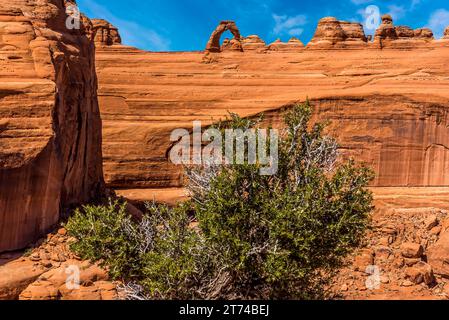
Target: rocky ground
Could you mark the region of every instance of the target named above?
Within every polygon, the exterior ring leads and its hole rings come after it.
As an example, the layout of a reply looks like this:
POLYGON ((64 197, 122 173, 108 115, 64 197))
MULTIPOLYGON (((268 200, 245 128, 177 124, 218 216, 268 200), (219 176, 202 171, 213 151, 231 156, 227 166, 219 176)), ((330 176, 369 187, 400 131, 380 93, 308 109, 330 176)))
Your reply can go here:
POLYGON ((69 250, 69 245, 72 240, 66 234, 66 230, 62 228, 48 235, 46 239, 39 240, 33 247, 25 252, 0 254, 0 300, 103 300, 114 300, 119 298, 115 283, 109 281, 108 273, 97 265, 87 261, 83 261, 69 250))
MULTIPOLYGON (((449 190, 442 188, 373 188, 376 208, 372 216, 372 227, 369 231, 364 246, 348 259, 346 267, 341 270, 332 288, 338 299, 386 300, 449 299, 449 205, 445 199, 449 199, 449 190)), ((0 255, 0 299, 45 300, 108 300, 119 299, 118 283, 110 282, 106 271, 95 264, 82 260, 69 250, 69 243, 74 240, 68 237, 65 229, 61 228, 35 243, 33 247, 25 252, 10 253, 0 255), (75 269, 79 269, 80 288, 70 289, 71 276, 75 269)), ((173 204, 185 198, 185 192, 181 189, 174 189, 167 194, 158 189, 150 195, 156 200, 173 204)), ((135 203, 149 194, 129 194, 134 196, 135 203)))
POLYGON ((351 258, 347 267, 342 270, 334 286, 335 290, 341 298, 350 299, 449 299, 449 269, 446 264, 446 260, 449 261, 449 211, 434 208, 400 209, 378 210, 373 214, 373 226, 368 235, 366 245, 351 258))

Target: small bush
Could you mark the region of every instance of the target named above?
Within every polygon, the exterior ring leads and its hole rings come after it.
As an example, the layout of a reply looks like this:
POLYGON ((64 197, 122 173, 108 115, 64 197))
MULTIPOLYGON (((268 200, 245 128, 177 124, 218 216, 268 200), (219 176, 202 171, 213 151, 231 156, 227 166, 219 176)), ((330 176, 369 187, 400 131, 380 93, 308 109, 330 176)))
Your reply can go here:
MULTIPOLYGON (((372 209, 372 196, 366 187, 373 177, 371 170, 352 161, 338 163, 336 140, 323 135, 325 125, 319 124, 311 125, 312 108, 308 102, 292 109, 285 117, 286 125, 279 148, 279 170, 274 176, 259 175, 260 164, 252 164, 197 167, 187 168, 191 201, 172 209, 152 204, 147 206, 148 212, 140 223, 135 223, 126 216, 123 205, 112 204, 107 207, 85 207, 82 214, 80 210, 72 217, 67 226, 68 231, 79 240, 72 248, 84 257, 94 260, 103 260, 111 269, 111 274, 129 283, 130 296, 163 299, 314 299, 326 297, 326 286, 347 255, 360 244, 369 222, 369 213, 372 209), (197 222, 197 228, 192 225, 193 221, 197 222), (193 219, 188 218, 193 211, 193 219)), ((258 124, 232 114, 231 122, 218 124, 218 128, 249 128, 258 124)))

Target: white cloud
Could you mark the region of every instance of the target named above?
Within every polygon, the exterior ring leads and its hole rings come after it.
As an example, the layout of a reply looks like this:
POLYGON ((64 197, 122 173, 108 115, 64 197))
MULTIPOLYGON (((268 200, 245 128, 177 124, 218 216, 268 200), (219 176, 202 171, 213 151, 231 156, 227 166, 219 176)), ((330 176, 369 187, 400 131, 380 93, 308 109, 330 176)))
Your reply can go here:
POLYGON ((388 8, 389 12, 387 13, 390 14, 392 17, 394 22, 395 21, 399 20, 404 17, 408 10, 403 6, 394 5, 393 3, 393 5, 389 5, 388 8))
POLYGON ((445 28, 449 26, 449 11, 445 9, 438 9, 432 13, 428 23, 428 27, 432 29, 436 37, 437 38, 438 38, 442 37, 444 32, 445 28))
POLYGON ((108 21, 118 28, 124 44, 156 51, 168 51, 170 46, 170 41, 151 29, 145 28, 132 21, 125 20, 117 17, 106 8, 93 1, 83 1, 83 7, 90 11, 91 15, 90 18, 100 18, 108 21))
POLYGON ((303 28, 295 28, 288 31, 288 33, 289 35, 294 36, 298 36, 303 35, 301 34, 305 31, 304 30, 303 28))
POLYGON ((287 34, 297 36, 301 34, 304 30, 300 27, 305 25, 307 22, 307 17, 304 15, 299 15, 290 17, 286 15, 279 15, 273 14, 272 16, 275 21, 275 26, 272 32, 277 35, 283 34, 287 34))

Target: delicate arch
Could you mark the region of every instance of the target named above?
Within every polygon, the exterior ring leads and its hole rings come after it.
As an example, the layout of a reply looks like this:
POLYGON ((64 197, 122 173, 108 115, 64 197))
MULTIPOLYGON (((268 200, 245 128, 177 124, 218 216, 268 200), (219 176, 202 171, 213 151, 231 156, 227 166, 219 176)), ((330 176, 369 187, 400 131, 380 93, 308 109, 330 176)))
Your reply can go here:
POLYGON ((207 45, 206 50, 208 52, 221 52, 220 39, 223 33, 227 31, 230 31, 233 35, 234 37, 233 41, 235 41, 239 43, 240 44, 239 49, 241 52, 241 37, 240 32, 236 25, 234 21, 221 21, 217 28, 214 31, 211 36, 207 45))

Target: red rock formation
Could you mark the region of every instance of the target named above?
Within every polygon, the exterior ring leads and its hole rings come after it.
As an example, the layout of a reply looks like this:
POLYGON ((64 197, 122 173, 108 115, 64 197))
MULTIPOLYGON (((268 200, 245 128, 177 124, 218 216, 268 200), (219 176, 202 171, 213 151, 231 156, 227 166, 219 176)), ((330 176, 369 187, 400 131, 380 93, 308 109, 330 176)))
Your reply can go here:
MULTIPOLYGON (((101 159, 101 125, 96 94, 97 84, 94 59, 94 45, 87 37, 85 28, 69 30, 66 26, 67 13, 63 1, 53 0, 32 1, 16 0, 0 4, 0 215, 0 251, 22 248, 41 235, 58 220, 62 208, 87 201, 98 195, 103 185, 101 159)), ((74 4, 67 1, 65 5, 74 4)))
POLYGON ((406 39, 415 37, 415 31, 411 28, 407 26, 398 26, 396 27, 395 28, 395 33, 396 31, 397 38, 404 38, 406 39))
POLYGON ((246 37, 241 40, 243 50, 246 51, 256 50, 257 51, 264 51, 266 48, 266 44, 259 36, 255 35, 251 35, 247 37, 246 37))
POLYGON ((109 46, 116 44, 121 44, 121 38, 119 32, 117 28, 107 21, 102 19, 91 19, 92 27, 92 37, 94 40, 96 46, 102 45, 109 46))
POLYGON ((221 21, 219 25, 213 32, 210 38, 206 47, 206 52, 221 52, 220 39, 224 32, 229 31, 234 35, 234 39, 230 43, 232 42, 232 46, 226 47, 238 51, 242 51, 241 38, 240 32, 236 25, 234 21, 221 21))
POLYGON ((398 36, 397 35, 396 30, 393 24, 393 20, 391 16, 387 14, 382 16, 382 23, 376 31, 374 41, 379 43, 380 46, 382 46, 382 42, 390 40, 396 40, 398 36))
POLYGON ((0 300, 114 300, 118 299, 116 285, 109 281, 108 273, 97 264, 87 261, 82 261, 69 249, 71 241, 65 229, 61 228, 56 232, 46 235, 45 240, 38 241, 26 257, 20 255, 16 260, 4 262, 1 258, 5 255, 0 254, 0 300), (79 272, 79 288, 70 288, 66 286, 67 276, 67 269, 77 268, 79 272))
POLYGON ((449 27, 447 27, 444 32, 444 39, 449 39, 449 27))
POLYGON ((427 46, 434 38, 432 30, 426 28, 422 28, 414 30, 406 26, 394 26, 392 18, 389 14, 382 17, 382 24, 376 31, 374 42, 374 46, 381 48, 387 47, 390 48, 415 48, 419 46, 427 46))
POLYGON ((427 28, 419 28, 414 31, 414 37, 418 39, 433 40, 434 40, 434 35, 431 29, 427 28))
POLYGON ((249 51, 237 55, 232 52, 221 52, 213 64, 201 64, 203 53, 194 52, 172 53, 152 53, 118 46, 100 48, 97 52, 97 67, 100 84, 99 97, 104 123, 104 166, 106 179, 109 185, 133 193, 131 189, 179 187, 182 181, 182 169, 171 164, 167 157, 171 145, 170 134, 173 129, 183 128, 192 129, 192 120, 200 120, 206 125, 227 115, 229 110, 247 117, 264 111, 275 124, 281 117, 282 107, 309 97, 315 101, 319 118, 332 120, 332 131, 342 143, 342 151, 372 165, 378 173, 374 186, 434 186, 449 185, 448 104, 449 95, 447 75, 449 71, 447 63, 449 48, 434 42, 406 54, 401 50, 382 50, 368 46, 362 50, 307 50, 265 54, 249 51), (139 73, 134 73, 137 66, 139 73))
POLYGON ((223 43, 221 47, 221 51, 235 51, 239 52, 243 51, 243 49, 241 41, 236 39, 235 38, 231 39, 226 38, 223 42, 223 43))
POLYGON ((333 17, 327 17, 320 20, 313 38, 307 47, 311 49, 351 48, 364 47, 367 45, 367 39, 364 33, 363 27, 360 23, 355 23, 340 21, 333 17))
POLYGON ((291 52, 297 52, 302 51, 305 47, 303 43, 298 39, 294 37, 293 37, 286 43, 282 42, 279 38, 274 42, 268 46, 268 50, 272 51, 291 52))

